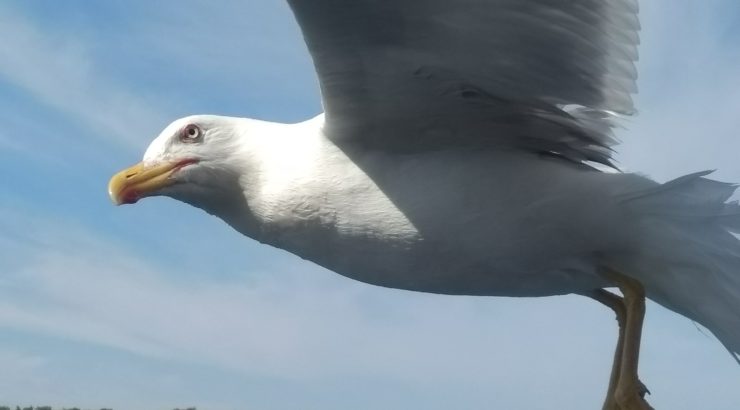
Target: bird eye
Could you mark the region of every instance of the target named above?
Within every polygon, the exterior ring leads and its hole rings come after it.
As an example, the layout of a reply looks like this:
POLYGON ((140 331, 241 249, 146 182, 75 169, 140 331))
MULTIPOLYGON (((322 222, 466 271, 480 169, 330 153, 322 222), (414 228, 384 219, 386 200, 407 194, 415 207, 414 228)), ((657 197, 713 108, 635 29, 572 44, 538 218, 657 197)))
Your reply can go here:
POLYGON ((202 134, 201 128, 194 124, 190 124, 183 128, 180 134, 180 141, 188 143, 195 142, 199 140, 202 134))

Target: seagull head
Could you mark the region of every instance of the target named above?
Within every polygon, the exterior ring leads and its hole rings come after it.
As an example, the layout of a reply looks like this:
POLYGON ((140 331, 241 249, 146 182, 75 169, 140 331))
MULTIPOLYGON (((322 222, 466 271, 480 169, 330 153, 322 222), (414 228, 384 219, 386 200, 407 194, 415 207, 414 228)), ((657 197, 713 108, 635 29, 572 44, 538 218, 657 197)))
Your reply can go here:
POLYGON ((145 197, 161 195, 172 197, 207 210, 213 207, 208 202, 215 202, 224 199, 224 195, 234 194, 243 195, 238 178, 245 173, 243 168, 248 164, 243 159, 242 150, 246 137, 247 120, 220 116, 200 115, 178 119, 165 128, 152 142, 146 151, 141 162, 114 175, 109 182, 109 196, 116 205, 132 204, 145 197))

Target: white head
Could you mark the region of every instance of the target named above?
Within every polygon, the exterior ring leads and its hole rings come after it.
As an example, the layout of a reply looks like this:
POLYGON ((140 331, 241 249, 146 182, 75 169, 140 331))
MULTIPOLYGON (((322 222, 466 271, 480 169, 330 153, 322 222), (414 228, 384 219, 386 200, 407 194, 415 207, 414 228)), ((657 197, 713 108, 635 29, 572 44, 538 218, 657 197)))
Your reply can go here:
POLYGON ((152 142, 146 151, 142 162, 120 172, 112 177, 109 184, 109 195, 115 204, 132 204, 145 197, 159 195, 169 196, 206 210, 211 213, 219 213, 219 206, 224 206, 237 197, 244 203, 244 194, 240 184, 240 177, 249 173, 248 154, 244 152, 245 139, 249 138, 247 130, 250 120, 227 117, 204 115, 198 115, 178 119, 165 128, 152 142))

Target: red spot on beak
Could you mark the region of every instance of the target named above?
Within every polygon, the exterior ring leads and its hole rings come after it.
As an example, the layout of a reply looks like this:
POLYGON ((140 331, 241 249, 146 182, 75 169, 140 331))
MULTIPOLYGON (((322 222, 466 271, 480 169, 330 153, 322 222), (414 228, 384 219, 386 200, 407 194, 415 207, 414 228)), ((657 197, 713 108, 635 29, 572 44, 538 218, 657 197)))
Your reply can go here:
POLYGON ((139 193, 134 190, 127 190, 123 193, 122 198, 122 204, 133 204, 137 202, 140 198, 139 193))

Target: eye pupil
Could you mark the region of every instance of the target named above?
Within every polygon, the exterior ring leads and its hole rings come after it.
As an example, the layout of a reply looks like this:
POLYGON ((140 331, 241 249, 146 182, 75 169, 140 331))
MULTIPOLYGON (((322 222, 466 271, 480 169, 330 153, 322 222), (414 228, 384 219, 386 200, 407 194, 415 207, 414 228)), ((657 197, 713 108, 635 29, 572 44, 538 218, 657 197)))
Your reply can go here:
POLYGON ((201 136, 201 132, 200 127, 199 129, 197 125, 191 124, 185 127, 180 135, 180 139, 184 142, 193 142, 201 136))

